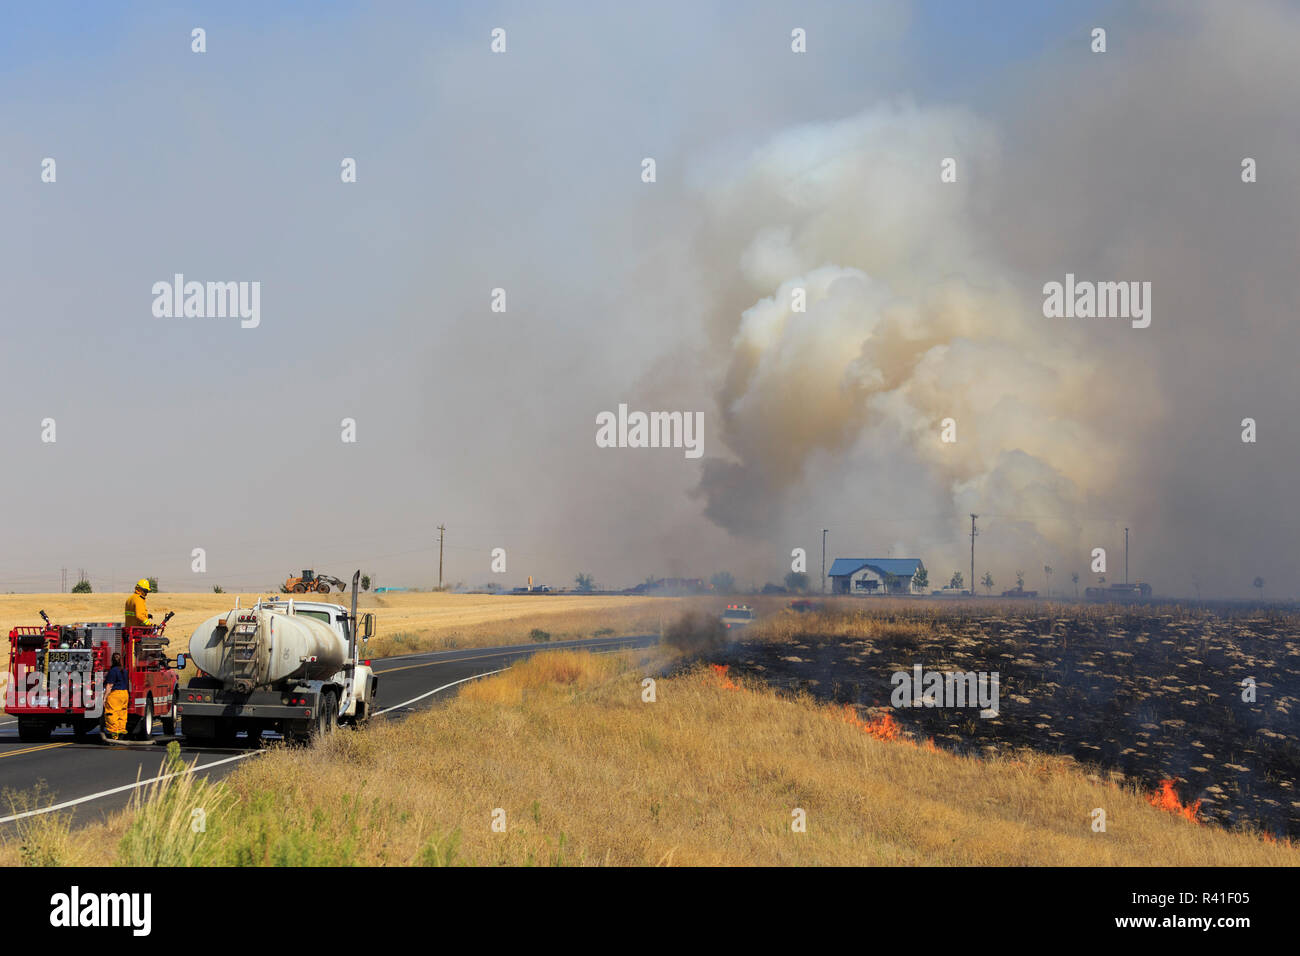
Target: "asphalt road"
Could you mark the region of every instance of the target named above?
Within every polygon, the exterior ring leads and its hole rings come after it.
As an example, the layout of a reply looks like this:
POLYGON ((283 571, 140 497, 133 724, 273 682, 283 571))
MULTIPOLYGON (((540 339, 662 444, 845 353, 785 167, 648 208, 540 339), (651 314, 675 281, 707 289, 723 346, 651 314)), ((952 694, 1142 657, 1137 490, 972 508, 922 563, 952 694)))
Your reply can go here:
MULTIPOLYGON (((70 729, 57 731, 48 743, 29 744, 18 741, 15 719, 0 713, 0 795, 7 789, 31 794, 39 784, 43 787, 37 807, 43 812, 70 812, 78 825, 98 820, 126 806, 134 790, 157 775, 164 757, 163 748, 169 738, 155 737, 154 746, 123 747, 101 743, 75 743, 70 729)), ((450 695, 465 682, 508 667, 513 662, 543 650, 577 647, 598 652, 649 646, 657 641, 657 636, 588 639, 584 640, 419 653, 374 661, 372 665, 379 678, 378 713, 392 719, 432 705, 450 695)), ((180 743, 187 763, 199 757, 195 773, 217 780, 262 751, 252 748, 187 747, 184 742, 182 721, 180 743)), ((0 799, 0 827, 11 828, 17 819, 8 799, 0 799)))

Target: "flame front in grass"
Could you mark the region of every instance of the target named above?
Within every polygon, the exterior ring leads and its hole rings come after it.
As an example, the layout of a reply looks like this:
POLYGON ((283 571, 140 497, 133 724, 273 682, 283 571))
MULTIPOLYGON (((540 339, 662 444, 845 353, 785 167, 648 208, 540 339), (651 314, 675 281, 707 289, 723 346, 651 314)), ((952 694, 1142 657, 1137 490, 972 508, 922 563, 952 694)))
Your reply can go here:
POLYGON ((877 739, 891 741, 903 739, 901 727, 887 710, 878 717, 870 718, 865 720, 859 716, 855 707, 850 704, 845 704, 842 713, 843 720, 877 739))
POLYGON ((1179 815, 1197 824, 1201 823, 1198 814, 1202 801, 1199 799, 1187 805, 1182 804, 1174 788, 1174 781, 1170 779, 1162 779, 1159 788, 1147 797, 1149 803, 1159 809, 1179 815))
POLYGON ((729 665, 711 664, 710 666, 718 679, 722 687, 729 690, 739 690, 740 686, 730 679, 728 675, 729 665))

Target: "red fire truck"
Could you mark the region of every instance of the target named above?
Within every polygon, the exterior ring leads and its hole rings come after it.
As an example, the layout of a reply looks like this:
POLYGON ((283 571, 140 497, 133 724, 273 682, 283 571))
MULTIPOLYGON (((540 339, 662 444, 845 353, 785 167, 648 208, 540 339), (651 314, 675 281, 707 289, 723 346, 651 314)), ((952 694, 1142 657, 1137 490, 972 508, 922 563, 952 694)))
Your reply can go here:
POLYGON ((151 736, 157 722, 168 736, 175 733, 176 662, 167 658, 165 628, 170 612, 160 626, 126 627, 120 623, 51 624, 44 611, 40 611, 44 626, 22 626, 11 629, 4 710, 18 720, 19 740, 26 742, 46 742, 56 727, 68 725, 80 741, 102 722, 105 698, 103 683, 114 654, 122 654, 122 665, 129 676, 128 736, 142 740, 151 736))

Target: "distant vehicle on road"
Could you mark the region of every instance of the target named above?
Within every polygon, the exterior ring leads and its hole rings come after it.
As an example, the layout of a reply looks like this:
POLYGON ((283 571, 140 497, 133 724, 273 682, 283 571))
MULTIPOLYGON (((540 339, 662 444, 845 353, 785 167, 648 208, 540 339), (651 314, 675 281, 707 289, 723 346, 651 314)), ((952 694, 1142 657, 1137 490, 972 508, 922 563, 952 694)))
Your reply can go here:
POLYGON ((725 628, 730 629, 746 626, 754 620, 755 616, 754 610, 747 605, 733 605, 727 606, 721 618, 725 628))
POLYGON ((1021 587, 1003 591, 1001 596, 1008 598, 1025 598, 1030 599, 1037 598, 1038 594, 1037 590, 1026 590, 1021 587))
POLYGON ((1105 588, 1099 587, 1088 587, 1085 592, 1085 599, 1091 601, 1105 601, 1116 602, 1140 600, 1151 597, 1152 589, 1150 584, 1140 582, 1131 584, 1117 583, 1112 584, 1105 588))

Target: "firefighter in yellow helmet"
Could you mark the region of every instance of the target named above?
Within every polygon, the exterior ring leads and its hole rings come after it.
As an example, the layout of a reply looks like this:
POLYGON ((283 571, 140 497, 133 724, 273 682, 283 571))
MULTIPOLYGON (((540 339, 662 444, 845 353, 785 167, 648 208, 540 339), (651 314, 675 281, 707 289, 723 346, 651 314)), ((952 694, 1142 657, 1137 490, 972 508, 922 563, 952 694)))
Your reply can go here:
POLYGON ((146 579, 140 579, 137 583, 133 594, 127 597, 125 608, 125 626, 130 627, 149 626, 151 617, 147 614, 146 599, 150 591, 150 582, 146 579))

